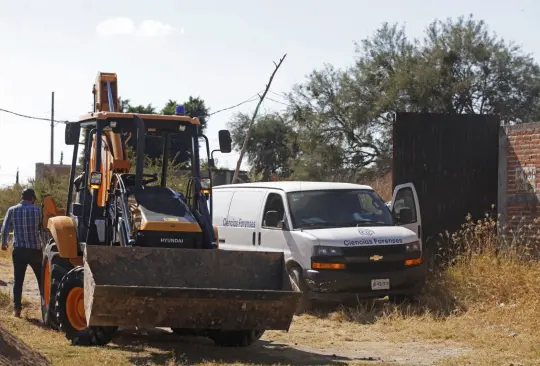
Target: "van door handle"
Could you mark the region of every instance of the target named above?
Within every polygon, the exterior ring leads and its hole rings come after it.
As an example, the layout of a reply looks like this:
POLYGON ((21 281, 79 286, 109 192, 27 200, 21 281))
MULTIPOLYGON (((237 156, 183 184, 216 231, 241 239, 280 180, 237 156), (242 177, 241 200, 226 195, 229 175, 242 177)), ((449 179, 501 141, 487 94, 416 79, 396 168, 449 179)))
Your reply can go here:
POLYGON ((261 245, 261 232, 259 232, 258 235, 258 245, 261 245))
POLYGON ((257 233, 253 232, 252 239, 252 245, 255 246, 255 240, 256 234, 257 233))

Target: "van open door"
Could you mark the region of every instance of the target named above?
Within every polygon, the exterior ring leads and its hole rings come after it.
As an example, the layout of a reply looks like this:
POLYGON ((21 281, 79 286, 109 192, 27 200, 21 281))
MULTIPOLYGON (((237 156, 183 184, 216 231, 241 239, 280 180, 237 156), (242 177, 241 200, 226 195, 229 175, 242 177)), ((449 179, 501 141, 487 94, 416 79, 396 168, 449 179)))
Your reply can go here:
POLYGON ((417 193, 413 183, 404 183, 406 184, 397 185, 394 190, 392 200, 389 207, 398 225, 403 226, 415 232, 419 239, 421 247, 423 247, 422 242, 422 238, 421 213, 417 193))

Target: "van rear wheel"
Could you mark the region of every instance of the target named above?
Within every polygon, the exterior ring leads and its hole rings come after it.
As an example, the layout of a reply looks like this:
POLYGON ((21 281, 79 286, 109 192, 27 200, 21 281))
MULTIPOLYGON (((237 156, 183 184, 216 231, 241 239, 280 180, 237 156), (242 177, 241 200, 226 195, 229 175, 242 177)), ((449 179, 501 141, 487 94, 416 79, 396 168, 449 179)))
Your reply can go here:
POLYGON ((301 269, 297 267, 293 267, 289 272, 290 277, 292 286, 294 291, 302 293, 302 296, 298 304, 295 312, 297 315, 303 313, 312 309, 313 305, 313 301, 309 297, 310 290, 305 283, 303 278, 301 274, 301 269))

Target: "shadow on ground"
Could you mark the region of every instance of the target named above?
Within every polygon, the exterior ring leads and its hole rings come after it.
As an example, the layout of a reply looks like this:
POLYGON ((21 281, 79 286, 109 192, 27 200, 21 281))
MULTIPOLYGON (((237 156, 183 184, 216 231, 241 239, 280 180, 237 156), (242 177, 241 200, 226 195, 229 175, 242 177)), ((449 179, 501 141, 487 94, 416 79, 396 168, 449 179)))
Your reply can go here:
POLYGON ((129 362, 138 365, 151 363, 156 364, 168 364, 172 361, 190 364, 205 362, 217 362, 226 364, 243 363, 254 363, 262 365, 291 364, 298 365, 346 365, 351 358, 341 357, 314 352, 296 349, 280 343, 262 340, 248 347, 242 348, 230 348, 217 346, 208 339, 200 337, 181 337, 161 329, 135 330, 125 330, 119 330, 112 343, 107 347, 130 352, 136 355, 129 357, 129 362))
POLYGON ((52 330, 51 329, 49 326, 45 325, 41 319, 33 318, 26 316, 25 319, 27 322, 37 327, 48 330, 52 330))

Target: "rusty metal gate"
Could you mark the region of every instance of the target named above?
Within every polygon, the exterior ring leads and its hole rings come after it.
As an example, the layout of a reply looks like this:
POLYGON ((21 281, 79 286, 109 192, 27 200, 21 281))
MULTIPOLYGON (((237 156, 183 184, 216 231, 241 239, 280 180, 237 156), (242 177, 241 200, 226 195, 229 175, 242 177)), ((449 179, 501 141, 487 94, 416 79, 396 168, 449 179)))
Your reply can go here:
POLYGON ((393 129, 393 186, 409 182, 413 182, 418 193, 422 222, 422 236, 425 247, 429 250, 444 250, 442 241, 437 240, 438 233, 452 232, 460 229, 468 213, 475 219, 482 218, 486 213, 491 212, 491 206, 497 204, 498 175, 499 117, 486 115, 455 115, 420 113, 404 113, 396 113, 393 129))

